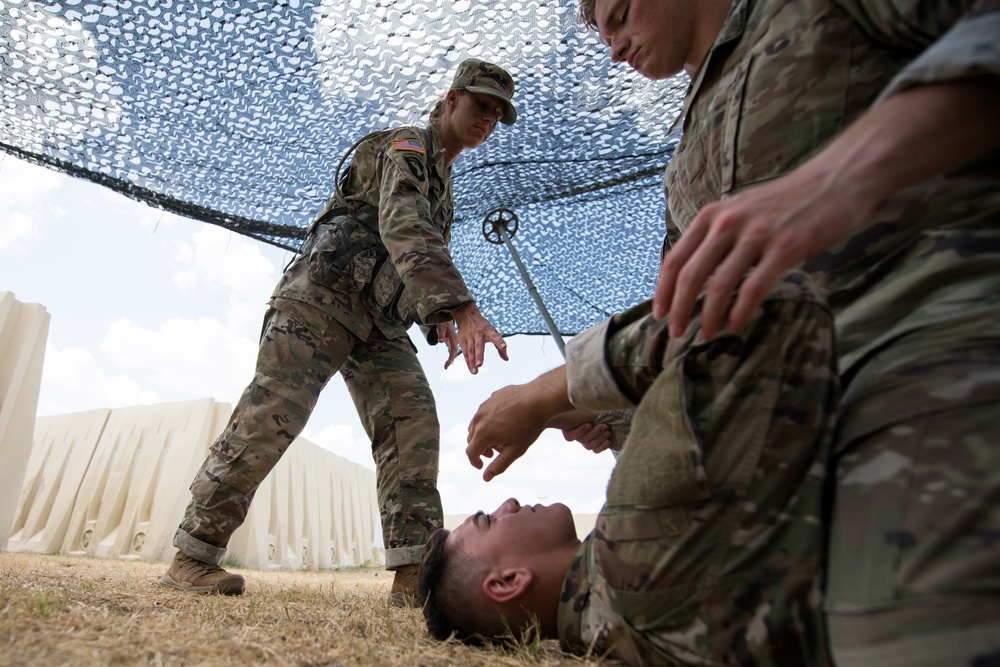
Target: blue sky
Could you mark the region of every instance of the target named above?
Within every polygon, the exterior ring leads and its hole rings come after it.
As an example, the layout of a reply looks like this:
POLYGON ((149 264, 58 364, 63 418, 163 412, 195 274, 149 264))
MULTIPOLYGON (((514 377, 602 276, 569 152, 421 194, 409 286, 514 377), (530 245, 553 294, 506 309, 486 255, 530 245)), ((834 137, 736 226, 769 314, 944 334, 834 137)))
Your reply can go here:
MULTIPOLYGON (((27 163, 0 152, 0 291, 11 291, 20 302, 44 304, 51 316, 39 401, 38 415, 62 414, 102 407, 117 407, 210 398, 233 405, 252 374, 260 326, 267 299, 290 255, 285 251, 227 231, 140 204, 100 186, 27 163)), ((510 470, 487 485, 464 455, 467 425, 479 404, 502 386, 524 382, 563 362, 557 346, 548 336, 513 336, 508 339, 510 362, 504 362, 491 350, 478 376, 471 376, 460 359, 448 372, 441 370, 447 354, 443 346, 428 347, 413 329, 419 355, 437 399, 442 431, 440 487, 446 514, 491 510, 511 495, 526 503, 564 502, 579 514, 599 511, 613 462, 610 452, 594 455, 550 430, 510 470)), ((341 456, 374 470, 369 444, 340 376, 331 380, 303 436, 341 456)))

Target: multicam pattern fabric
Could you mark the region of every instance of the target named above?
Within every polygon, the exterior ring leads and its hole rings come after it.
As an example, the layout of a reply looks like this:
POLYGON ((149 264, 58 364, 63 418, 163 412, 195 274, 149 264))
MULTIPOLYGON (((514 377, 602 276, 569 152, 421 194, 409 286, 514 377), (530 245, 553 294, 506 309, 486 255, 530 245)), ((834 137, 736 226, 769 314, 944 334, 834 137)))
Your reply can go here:
MULTIPOLYGON (((996 377, 1000 349, 1000 157, 994 152, 976 163, 897 193, 875 210, 869 224, 839 246, 807 261, 803 267, 821 285, 835 313, 843 396, 836 452, 837 477, 827 599, 833 653, 838 665, 979 665, 1000 659, 1000 539, 1000 476, 1000 422, 987 406, 1000 400, 996 377)), ((719 39, 693 80, 684 111, 684 137, 666 171, 669 237, 675 240, 701 207, 728 194, 777 178, 798 166, 877 101, 914 85, 1000 73, 1000 2, 993 0, 906 2, 875 0, 736 0, 719 39)))
MULTIPOLYGON (((342 240, 337 230, 348 218, 336 218, 327 225, 319 225, 309 253, 321 256, 313 261, 312 280, 284 278, 275 291, 274 296, 310 302, 322 301, 321 305, 358 336, 365 337, 374 327, 390 338, 402 337, 414 320, 430 325, 451 320, 450 311, 473 300, 458 269, 454 265, 448 248, 453 220, 453 205, 450 167, 446 164, 438 128, 433 125, 427 128, 405 127, 374 136, 359 145, 351 158, 343 191, 346 202, 333 196, 319 215, 320 220, 331 210, 344 205, 356 210, 366 206, 378 211, 376 246, 372 245, 354 257, 342 273, 323 277, 316 275, 338 251, 342 240), (388 311, 378 296, 379 281, 392 282, 401 279, 407 300, 400 308, 388 311), (396 274, 388 277, 376 271, 376 257, 387 251, 390 261, 385 267, 396 274), (329 299, 313 290, 314 281, 334 289, 329 299)), ((359 236, 371 231, 362 225, 354 229, 359 236)), ((394 292, 391 286, 384 292, 394 292)))
POLYGON ((591 534, 585 539, 566 576, 559 607, 559 640, 566 651, 612 656, 630 665, 829 665, 821 610, 824 539, 822 496, 838 396, 838 381, 833 353, 833 320, 825 302, 805 275, 793 274, 774 291, 751 326, 739 334, 725 332, 709 344, 700 340, 697 319, 682 338, 670 339, 665 321, 651 318, 649 301, 572 340, 566 369, 576 406, 591 409, 627 396, 638 402, 631 431, 609 483, 607 501, 591 534))
POLYGON ((227 430, 219 436, 191 487, 193 497, 173 544, 193 558, 218 564, 233 532, 243 522, 256 489, 304 427, 326 382, 340 370, 372 443, 387 569, 417 563, 428 535, 442 526, 443 516, 438 488, 439 429, 433 396, 406 331, 417 316, 428 323, 450 320, 449 310, 472 299, 447 250, 453 216, 450 175, 436 126, 425 129, 409 127, 378 134, 359 144, 343 185, 344 202, 335 195, 321 214, 300 255, 286 269, 273 293, 258 356, 257 372, 237 404, 227 430), (327 218, 327 211, 346 206, 355 212, 327 218))
POLYGON ((305 425, 325 384, 340 369, 373 445, 378 498, 388 568, 419 562, 422 546, 431 532, 442 526, 443 515, 437 486, 439 429, 433 396, 409 338, 387 339, 376 331, 362 342, 327 313, 296 301, 274 299, 266 316, 255 375, 235 407, 226 430, 219 436, 191 485, 192 499, 174 539, 174 546, 200 561, 219 564, 232 533, 242 524, 256 490, 305 425))
MULTIPOLYGON (((959 2, 912 2, 805 0, 736 1, 721 35, 692 83, 684 113, 684 137, 666 171, 669 237, 674 240, 701 208, 723 196, 768 181, 798 166, 873 104, 880 95, 921 82, 990 73, 1000 77, 1000 4, 995 0, 959 2), (912 70, 906 66, 923 50, 923 55, 912 70)), ((995 223, 1000 212, 1000 159, 994 156, 979 164, 894 195, 873 213, 871 224, 840 246, 809 260, 805 267, 826 291, 837 316, 842 371, 846 372, 885 342, 925 327, 977 316, 996 333, 1000 330, 995 294, 1000 290, 1000 234, 995 223), (968 285, 954 290, 956 279, 968 285)))

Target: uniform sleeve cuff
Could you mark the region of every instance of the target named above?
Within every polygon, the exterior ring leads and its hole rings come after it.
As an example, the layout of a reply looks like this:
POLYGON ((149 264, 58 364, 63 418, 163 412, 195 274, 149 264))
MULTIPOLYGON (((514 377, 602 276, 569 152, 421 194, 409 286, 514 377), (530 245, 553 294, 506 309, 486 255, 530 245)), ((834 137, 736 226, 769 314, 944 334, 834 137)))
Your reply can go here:
POLYGON ((608 364, 605 353, 607 339, 610 323, 609 319, 572 338, 566 347, 567 363, 567 379, 569 400, 577 409, 601 411, 608 410, 633 409, 637 406, 620 390, 608 364))
POLYGON ((1000 32, 1000 12, 992 12, 963 19, 954 25, 946 34, 900 71, 876 100, 876 104, 895 94, 912 87, 939 82, 959 80, 976 76, 989 75, 1000 76, 1000 45, 996 37, 1000 32))

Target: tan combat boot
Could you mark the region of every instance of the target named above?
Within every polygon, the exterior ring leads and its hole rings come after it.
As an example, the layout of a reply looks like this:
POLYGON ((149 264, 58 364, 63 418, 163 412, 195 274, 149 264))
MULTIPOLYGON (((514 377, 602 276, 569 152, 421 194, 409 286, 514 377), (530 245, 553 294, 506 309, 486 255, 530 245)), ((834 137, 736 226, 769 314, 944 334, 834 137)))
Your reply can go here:
POLYGON ((199 593, 218 593, 228 595, 241 595, 244 591, 244 579, 241 575, 229 572, 217 565, 209 564, 193 559, 182 552, 178 551, 165 576, 160 579, 161 584, 180 590, 199 593))
POLYGON ((393 607, 406 607, 419 606, 418 600, 419 596, 418 581, 419 566, 415 564, 400 566, 396 569, 390 593, 390 602, 393 607))

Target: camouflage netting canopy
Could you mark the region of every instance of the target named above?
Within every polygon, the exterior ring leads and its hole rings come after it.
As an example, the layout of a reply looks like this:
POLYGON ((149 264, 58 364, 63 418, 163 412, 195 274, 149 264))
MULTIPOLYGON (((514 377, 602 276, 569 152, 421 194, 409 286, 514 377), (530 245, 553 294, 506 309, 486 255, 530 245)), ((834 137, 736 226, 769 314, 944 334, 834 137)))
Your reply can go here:
POLYGON ((506 248, 483 239, 483 219, 499 206, 513 210, 521 223, 513 242, 561 332, 577 332, 652 294, 663 233, 662 171, 679 137, 668 133, 682 105, 687 81, 648 82, 625 66, 611 64, 605 47, 577 20, 577 0, 514 0, 504 3, 441 0, 68 0, 58 2, 0 0, 0 150, 99 183, 136 199, 279 246, 297 248, 309 224, 332 192, 335 164, 354 140, 371 130, 423 121, 432 104, 446 91, 457 63, 474 56, 504 65, 515 78, 519 121, 511 129, 501 125, 484 147, 464 154, 452 168, 457 210, 452 245, 454 258, 487 316, 505 334, 548 331, 506 248))

